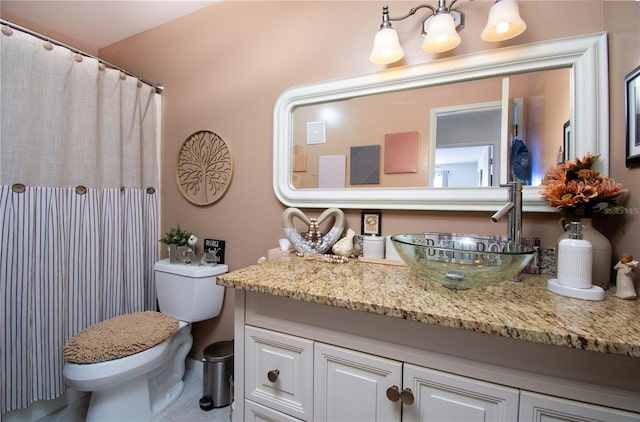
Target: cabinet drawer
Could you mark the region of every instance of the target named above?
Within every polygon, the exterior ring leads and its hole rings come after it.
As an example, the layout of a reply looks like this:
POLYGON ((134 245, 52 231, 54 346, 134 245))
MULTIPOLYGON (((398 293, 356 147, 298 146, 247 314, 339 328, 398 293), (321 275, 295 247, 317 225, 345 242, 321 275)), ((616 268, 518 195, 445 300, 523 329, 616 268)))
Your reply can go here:
POLYGON ((246 398, 294 417, 305 420, 311 420, 312 416, 313 374, 313 342, 308 340, 254 327, 246 326, 245 333, 246 364, 245 371, 245 392, 246 398))
POLYGON ((260 422, 264 421, 275 422, 301 422, 300 419, 294 418, 290 416, 253 402, 249 400, 245 400, 244 417, 244 422, 260 422))
POLYGON ((519 422, 526 422, 545 421, 554 422, 582 422, 605 421, 628 422, 640 422, 640 414, 618 410, 560 398, 524 391, 522 391, 520 401, 520 415, 519 422))

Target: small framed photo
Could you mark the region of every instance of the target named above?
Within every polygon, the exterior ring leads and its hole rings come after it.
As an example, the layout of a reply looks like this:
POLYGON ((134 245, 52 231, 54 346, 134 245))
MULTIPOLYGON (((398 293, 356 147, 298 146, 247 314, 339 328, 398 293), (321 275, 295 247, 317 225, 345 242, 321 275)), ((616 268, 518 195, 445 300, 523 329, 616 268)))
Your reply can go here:
POLYGON ((625 76, 626 123, 626 168, 640 165, 640 65, 631 72, 625 76))
POLYGON ((381 212, 375 211, 362 211, 361 215, 361 219, 362 235, 374 235, 381 236, 381 212))

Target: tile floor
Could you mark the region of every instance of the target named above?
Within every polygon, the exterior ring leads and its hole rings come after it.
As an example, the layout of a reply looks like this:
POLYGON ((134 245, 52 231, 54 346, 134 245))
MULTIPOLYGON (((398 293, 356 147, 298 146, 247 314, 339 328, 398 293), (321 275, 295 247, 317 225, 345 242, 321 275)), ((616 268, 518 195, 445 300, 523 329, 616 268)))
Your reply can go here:
MULTIPOLYGON (((201 421, 214 422, 229 422, 231 419, 231 406, 227 406, 209 411, 200 410, 199 403, 203 391, 202 372, 202 365, 188 365, 184 380, 185 382, 185 388, 181 396, 177 401, 153 421, 158 422, 197 422, 201 421)), ((84 421, 88 406, 89 397, 75 401, 59 411, 38 420, 40 422, 80 422, 84 421)))

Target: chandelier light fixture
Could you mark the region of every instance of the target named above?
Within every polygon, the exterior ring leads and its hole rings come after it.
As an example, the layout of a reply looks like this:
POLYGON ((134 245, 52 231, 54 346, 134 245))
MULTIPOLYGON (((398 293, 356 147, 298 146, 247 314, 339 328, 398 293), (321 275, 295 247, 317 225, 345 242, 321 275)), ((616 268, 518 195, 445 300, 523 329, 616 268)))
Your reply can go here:
MULTIPOLYGON (((390 22, 403 20, 413 15, 419 10, 424 8, 429 9, 430 13, 423 22, 422 29, 423 40, 422 48, 425 52, 439 53, 451 50, 460 45, 461 39, 458 33, 464 28, 465 18, 464 13, 453 8, 457 0, 453 0, 448 7, 445 0, 439 0, 437 8, 427 4, 422 4, 410 9, 408 13, 399 17, 390 17, 388 5, 383 7, 383 13, 382 22, 374 40, 374 45, 370 55, 370 61, 377 64, 389 64, 398 61, 404 57, 404 52, 400 44, 397 32, 393 28, 390 22)), ((518 5, 515 0, 497 0, 490 10, 487 24, 481 34, 482 40, 494 42, 503 41, 520 35, 526 28, 526 23, 520 18, 518 5)))

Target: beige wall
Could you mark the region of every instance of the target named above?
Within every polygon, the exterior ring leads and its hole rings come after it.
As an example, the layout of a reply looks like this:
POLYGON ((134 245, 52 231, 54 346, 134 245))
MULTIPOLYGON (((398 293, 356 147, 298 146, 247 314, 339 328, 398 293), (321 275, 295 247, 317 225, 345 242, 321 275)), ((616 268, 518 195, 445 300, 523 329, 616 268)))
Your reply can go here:
POLYGON ((55 28, 46 28, 33 23, 27 19, 10 14, 3 10, 1 0, 0 2, 0 17, 8 21, 22 26, 25 28, 38 32, 67 45, 92 55, 97 55, 98 51, 94 48, 80 40, 76 40, 68 37, 56 31, 55 28))
POLYGON ((564 147, 563 131, 559 130, 570 118, 571 107, 569 102, 557 101, 547 101, 547 96, 556 93, 562 93, 568 95, 570 88, 567 84, 567 78, 563 71, 556 71, 547 72, 544 78, 533 77, 529 79, 528 94, 525 98, 525 112, 526 134, 525 139, 531 153, 532 159, 533 184, 537 185, 551 165, 557 161, 559 149, 564 147))
MULTIPOLYGON (((275 197, 272 187, 272 119, 274 103, 279 95, 289 86, 377 71, 383 67, 369 63, 368 54, 380 21, 383 2, 367 1, 313 2, 309 1, 269 2, 226 1, 100 50, 100 56, 150 80, 162 82, 166 88, 163 97, 162 202, 162 229, 179 224, 196 233, 200 239, 211 237, 227 240, 227 261, 231 270, 254 264, 282 235, 280 217, 285 208, 275 197), (193 132, 202 129, 212 130, 224 138, 234 153, 235 171, 233 181, 226 195, 216 204, 206 207, 195 206, 183 199, 176 185, 174 173, 175 157, 182 142, 193 132)), ((640 63, 640 3, 629 1, 519 1, 521 14, 528 24, 527 31, 515 39, 499 44, 484 43, 479 37, 492 1, 457 2, 467 17, 462 44, 454 51, 440 56, 459 55, 498 47, 603 31, 609 32, 611 175, 631 190, 627 207, 640 210, 640 169, 627 170, 624 165, 624 75, 640 63)), ((505 233, 505 223, 494 225, 489 222, 490 212, 443 212, 383 211, 382 232, 391 233, 426 230, 486 233, 505 233)), ((205 344, 233 337, 233 291, 228 291, 221 317, 194 325, 195 340, 192 356, 200 357, 205 344)), ((640 215, 628 215, 623 228, 618 218, 608 217, 599 225, 613 242, 615 255, 628 251, 640 256, 637 240, 640 229, 640 215)), ((395 24, 407 55, 403 64, 421 63, 436 57, 422 52, 418 35, 421 19, 413 18, 395 24)), ((560 230, 554 214, 527 214, 524 221, 524 236, 540 236, 545 247, 553 246, 560 230)), ((390 7, 392 16, 405 13, 415 2, 392 1, 390 7)), ((360 210, 346 210, 347 222, 357 233, 360 229, 360 210)), ((305 210, 310 214, 318 214, 320 210, 305 210)))
MULTIPOLYGON (((203 238, 209 236, 227 240, 227 260, 232 270, 253 264, 283 236, 279 218, 285 207, 276 200, 272 187, 272 114, 275 101, 286 88, 299 84, 372 72, 382 68, 367 61, 372 41, 379 24, 383 2, 230 2, 218 4, 189 16, 146 32, 99 51, 104 58, 165 85, 162 206, 164 228, 180 223, 203 238), (230 145, 234 153, 235 167, 234 179, 225 197, 211 207, 195 207, 182 198, 174 182, 174 158, 181 143, 191 132, 207 128, 221 135, 230 145)), ((530 28, 522 35, 501 45, 511 45, 608 30, 610 47, 612 176, 634 190, 639 189, 638 171, 624 169, 624 134, 623 77, 640 62, 638 22, 640 18, 640 4, 633 2, 580 1, 554 2, 520 1, 521 13, 530 28)), ((427 230, 485 233, 505 232, 504 224, 494 225, 489 222, 489 213, 384 211, 381 227, 385 233, 427 230)), ((465 2, 460 5, 467 13, 466 27, 462 33, 463 43, 451 55, 485 50, 499 46, 480 41, 479 36, 492 2, 465 2)), ((210 322, 196 324, 193 355, 199 357, 204 346, 209 342, 232 337, 233 292, 228 292, 222 316, 210 322)), ((633 239, 640 231, 639 216, 628 216, 624 228, 612 219, 605 221, 616 254, 628 251, 640 255, 633 239)), ((430 56, 422 52, 417 34, 421 19, 414 19, 395 24, 406 51, 405 65, 431 60, 430 56)), ((529 214, 524 219, 525 236, 541 236, 544 246, 552 246, 560 232, 555 215, 529 214)), ((347 223, 359 233, 361 210, 351 210, 347 212, 347 223)), ((400 14, 414 6, 413 2, 392 2, 391 14, 400 14)), ((640 198, 631 194, 628 206, 640 208, 640 198)))

